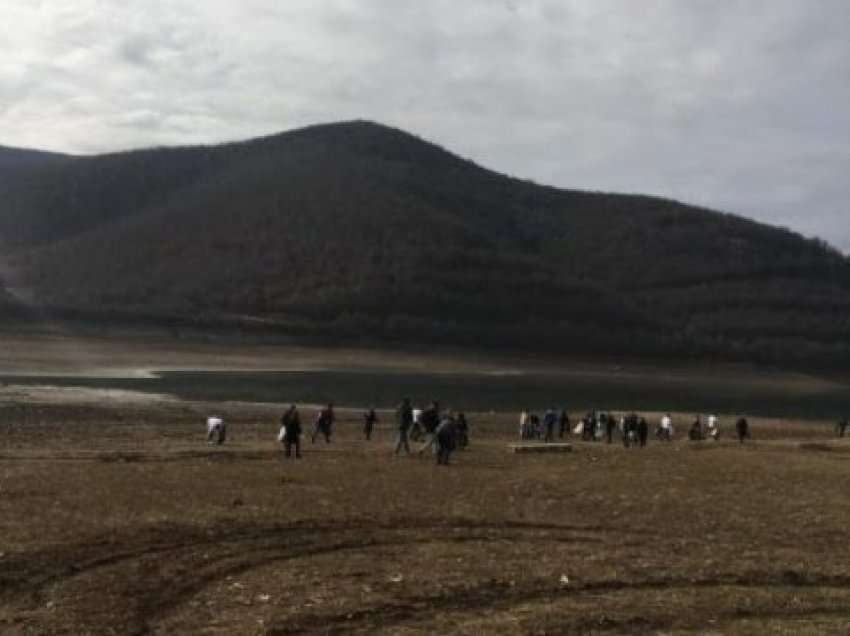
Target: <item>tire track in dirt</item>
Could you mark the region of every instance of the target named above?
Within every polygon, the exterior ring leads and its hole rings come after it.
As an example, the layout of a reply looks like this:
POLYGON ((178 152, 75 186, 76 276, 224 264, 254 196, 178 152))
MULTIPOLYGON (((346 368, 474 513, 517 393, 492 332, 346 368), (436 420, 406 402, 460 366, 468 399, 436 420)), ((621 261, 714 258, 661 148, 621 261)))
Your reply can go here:
POLYGON ((45 453, 34 453, 20 452, 12 454, 0 454, 0 461, 9 462, 39 462, 46 461, 55 462, 156 463, 184 462, 188 460, 202 460, 220 462, 251 461, 267 461, 279 458, 279 452, 271 451, 229 451, 225 452, 209 451, 190 451, 157 453, 134 451, 88 451, 45 453))
MULTIPOLYGON (((290 619, 284 624, 272 624, 265 632, 270 635, 283 636, 321 631, 327 634, 346 633, 356 629, 360 630, 399 626, 406 623, 413 625, 430 620, 435 614, 482 610, 509 611, 519 604, 551 602, 570 596, 582 596, 603 593, 661 591, 726 587, 750 589, 772 589, 781 588, 804 589, 826 588, 850 591, 850 576, 792 576, 787 572, 776 574, 767 573, 757 576, 731 575, 697 580, 670 577, 634 581, 604 580, 566 587, 554 586, 551 581, 532 581, 514 584, 499 582, 455 590, 437 595, 412 596, 402 600, 371 606, 360 611, 311 615, 290 619), (422 607, 427 607, 429 611, 423 616, 422 607)), ((702 622, 656 617, 649 619, 641 617, 628 617, 620 619, 577 619, 566 621, 562 627, 576 633, 598 630, 625 630, 629 633, 675 627, 701 626, 702 622)), ((813 615, 850 617, 850 603, 840 607, 817 605, 806 609, 746 610, 719 611, 720 620, 727 622, 766 618, 803 618, 813 615)))
POLYGON ((163 555, 169 552, 185 549, 267 539, 283 534, 288 538, 305 534, 311 535, 362 530, 394 532, 418 530, 460 530, 500 532, 506 530, 573 533, 597 533, 607 531, 599 526, 564 525, 513 521, 484 523, 461 519, 455 521, 401 518, 378 523, 355 521, 319 524, 311 523, 263 526, 235 524, 223 521, 223 527, 202 528, 174 525, 154 526, 138 532, 127 541, 120 541, 115 535, 70 546, 9 555, 0 563, 0 595, 24 587, 39 587, 84 574, 94 569, 106 567, 144 556, 163 555), (123 549, 103 555, 103 550, 116 547, 123 549), (175 536, 183 536, 183 540, 174 540, 175 536), (162 536, 169 537, 170 541, 164 542, 162 536))
POLYGON ((208 531, 177 526, 154 527, 136 534, 126 541, 104 540, 13 556, 0 562, 0 598, 39 601, 48 586, 67 583, 78 577, 112 567, 129 567, 134 563, 163 562, 142 580, 124 581, 126 589, 117 592, 133 602, 125 609, 125 624, 132 631, 140 633, 148 630, 151 623, 215 581, 277 562, 339 552, 446 543, 480 543, 527 540, 532 532, 536 541, 600 542, 601 538, 592 535, 603 531, 601 527, 530 523, 524 522, 482 523, 466 520, 397 519, 379 523, 357 521, 322 524, 299 524, 266 526, 241 525, 208 531), (166 542, 161 539, 164 534, 172 540, 166 542), (447 532, 466 534, 445 536, 447 532), (415 536, 424 532, 431 536, 415 536))
MULTIPOLYGON (((143 633, 212 583, 278 562, 329 554, 422 545, 533 541, 602 542, 599 533, 623 532, 613 528, 517 522, 482 523, 466 520, 397 519, 379 523, 360 521, 262 526, 231 524, 221 529, 206 530, 179 526, 157 526, 136 534, 123 542, 101 540, 61 549, 39 551, 0 561, 0 597, 39 597, 43 589, 102 569, 145 561, 163 564, 141 580, 119 580, 119 598, 125 601, 123 622, 128 631, 143 633), (204 551, 217 550, 212 556, 204 551), (164 535, 173 540, 162 541, 164 535)), ((817 588, 850 589, 850 577, 815 575, 786 571, 774 573, 733 574, 705 579, 664 577, 639 581, 605 580, 561 587, 549 581, 528 581, 512 585, 496 582, 437 595, 418 596, 335 615, 306 615, 270 628, 272 634, 297 634, 321 629, 334 631, 421 622, 439 613, 489 608, 507 611, 520 603, 554 601, 567 595, 729 587, 754 588, 817 588), (426 616, 422 616, 422 606, 430 608, 426 616)), ((662 629, 654 623, 645 625, 628 624, 625 629, 662 629)), ((618 623, 606 627, 595 622, 588 628, 625 628, 618 623)), ((104 627, 95 621, 91 628, 104 627)))

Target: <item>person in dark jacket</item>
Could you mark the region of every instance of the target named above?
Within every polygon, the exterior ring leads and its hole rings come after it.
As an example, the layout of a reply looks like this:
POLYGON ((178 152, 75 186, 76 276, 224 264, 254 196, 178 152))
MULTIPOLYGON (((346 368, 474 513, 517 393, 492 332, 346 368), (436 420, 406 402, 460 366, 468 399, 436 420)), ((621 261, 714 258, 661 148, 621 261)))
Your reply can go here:
POLYGON ((369 441, 371 438, 374 429, 374 425, 378 422, 378 417, 376 411, 374 407, 371 407, 368 411, 364 413, 364 435, 366 440, 369 441))
POLYGON ((548 409, 544 415, 543 421, 545 432, 544 442, 548 443, 554 441, 554 434, 555 426, 558 420, 558 417, 554 409, 548 409))
POLYGON ((844 437, 849 424, 847 416, 836 424, 836 433, 839 438, 844 437))
POLYGON ((688 434, 690 441, 703 441, 703 432, 701 418, 697 415, 693 422, 688 434))
POLYGON ((570 421, 569 416, 565 409, 561 411, 559 418, 559 438, 564 439, 565 434, 569 432, 570 425, 570 421))
POLYGON ((335 420, 335 416, 332 403, 329 403, 326 407, 320 410, 317 417, 312 435, 312 442, 314 444, 319 433, 320 433, 324 436, 326 443, 330 443, 333 430, 333 425, 335 420))
POLYGON ((584 441, 588 441, 592 438, 593 434, 592 427, 592 415, 589 413, 583 417, 581 421, 582 425, 581 432, 581 439, 584 441))
POLYGON ((613 440, 613 435, 617 424, 616 419, 613 414, 609 414, 606 420, 605 432, 607 444, 612 444, 613 440))
POLYGON ((626 448, 636 444, 638 440, 638 431, 639 423, 637 413, 631 413, 624 419, 623 441, 626 448))
POLYGON ((422 412, 422 425, 425 435, 425 442, 418 452, 422 454, 429 449, 433 449, 436 453, 436 430, 440 423, 439 404, 435 400, 429 407, 422 412))
POLYGON ((286 458, 291 458, 293 446, 295 448, 295 459, 301 459, 300 446, 300 439, 302 432, 300 417, 296 405, 293 404, 281 417, 281 433, 279 438, 283 444, 286 458))
POLYGON ((649 428, 647 420, 643 417, 640 417, 638 424, 638 430, 637 428, 639 444, 641 448, 646 446, 649 434, 649 428))
POLYGON ((740 445, 742 444, 746 438, 750 437, 748 421, 745 417, 740 417, 736 423, 736 430, 740 445))
POLYGON ((538 440, 542 438, 541 421, 539 416, 535 413, 530 413, 528 422, 529 422, 530 439, 538 439, 538 440))
POLYGON ((456 423, 450 412, 446 412, 442 417, 435 432, 437 463, 439 465, 448 465, 451 452, 455 450, 456 438, 456 423))
POLYGON ((462 412, 458 412, 455 423, 456 425, 457 448, 462 449, 466 449, 469 444, 469 426, 465 414, 462 412))
POLYGON ((582 433, 582 439, 585 441, 596 441, 597 428, 599 425, 599 421, 596 412, 590 410, 585 417, 584 421, 584 425, 582 433))
POLYGON ((409 398, 405 398, 400 406, 396 409, 396 418, 398 437, 394 452, 398 455, 403 448, 408 456, 411 452, 408 440, 408 435, 413 423, 413 409, 409 398))

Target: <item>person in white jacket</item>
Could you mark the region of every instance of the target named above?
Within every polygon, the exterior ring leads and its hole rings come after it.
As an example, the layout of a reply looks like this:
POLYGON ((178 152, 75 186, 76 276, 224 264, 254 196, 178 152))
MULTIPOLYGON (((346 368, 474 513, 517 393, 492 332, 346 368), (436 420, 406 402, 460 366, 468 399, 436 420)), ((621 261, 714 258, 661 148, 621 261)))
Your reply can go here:
POLYGON ((671 441, 673 436, 673 426, 672 419, 671 415, 668 413, 661 418, 660 427, 661 439, 667 441, 671 441))
POLYGON ((709 437, 716 441, 719 437, 719 429, 718 418, 713 414, 708 417, 707 424, 707 432, 709 437))
POLYGON ((523 410, 520 415, 519 420, 519 433, 520 439, 527 439, 530 437, 528 428, 529 420, 529 415, 527 411, 523 410))

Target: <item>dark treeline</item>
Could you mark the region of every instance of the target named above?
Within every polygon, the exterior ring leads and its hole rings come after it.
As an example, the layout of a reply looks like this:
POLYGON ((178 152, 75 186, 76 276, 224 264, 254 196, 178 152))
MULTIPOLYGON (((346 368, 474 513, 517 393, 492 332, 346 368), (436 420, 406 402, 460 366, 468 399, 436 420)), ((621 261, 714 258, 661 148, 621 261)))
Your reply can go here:
POLYGON ((157 149, 91 157, 44 155, 0 149, 0 235, 18 287, 25 287, 53 312, 126 320, 142 317, 180 324, 227 324, 291 334, 644 355, 713 356, 784 362, 850 363, 850 262, 825 243, 733 216, 652 197, 559 190, 493 173, 403 132, 363 121, 309 128, 253 141, 212 147, 157 149))

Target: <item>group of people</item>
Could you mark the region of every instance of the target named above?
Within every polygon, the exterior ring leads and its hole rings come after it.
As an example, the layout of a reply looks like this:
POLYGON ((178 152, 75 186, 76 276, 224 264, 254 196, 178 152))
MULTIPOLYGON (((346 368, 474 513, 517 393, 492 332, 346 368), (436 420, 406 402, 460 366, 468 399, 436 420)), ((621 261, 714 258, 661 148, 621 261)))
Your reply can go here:
MULTIPOLYGON (((720 430, 719 421, 716 415, 709 415, 704 424, 700 415, 696 415, 687 435, 691 441, 701 441, 707 439, 711 439, 717 441, 720 437, 720 430)), ((740 444, 751 436, 748 420, 744 417, 739 417, 735 425, 736 435, 740 444)))
POLYGON ((527 410, 523 410, 520 416, 520 438, 524 440, 541 439, 547 442, 552 442, 555 438, 555 431, 556 425, 558 430, 558 437, 562 439, 569 430, 570 423, 569 416, 565 410, 561 410, 558 413, 553 407, 545 411, 542 419, 535 413, 529 413, 527 410))
MULTIPOLYGON (((438 464, 448 464, 451 453, 458 448, 463 449, 469 445, 469 427, 464 412, 440 411, 439 404, 435 401, 424 410, 414 409, 410 400, 406 398, 396 411, 397 429, 398 435, 394 452, 398 455, 402 450, 411 454, 410 440, 418 441, 423 439, 423 445, 416 451, 421 455, 431 450, 436 456, 438 464)), ((296 405, 292 404, 281 417, 278 441, 283 445, 285 457, 301 458, 302 427, 300 415, 296 405)), ((318 411, 311 437, 313 444, 321 434, 327 443, 331 443, 333 428, 336 419, 332 403, 318 411)), ((365 440, 371 441, 375 426, 379 421, 376 409, 372 407, 363 413, 363 433, 365 440)))
POLYGON ((432 402, 426 409, 414 408, 409 398, 405 398, 396 410, 397 441, 395 445, 394 454, 398 455, 403 451, 407 454, 411 454, 410 441, 423 441, 423 445, 416 451, 421 455, 429 451, 435 454, 438 464, 448 464, 451 453, 455 450, 467 448, 469 443, 469 426, 464 412, 441 411, 437 401, 432 402))
MULTIPOLYGON (((612 412, 590 411, 579 420, 575 428, 571 429, 569 414, 565 409, 548 408, 541 419, 537 414, 524 410, 520 414, 519 431, 522 440, 541 440, 546 443, 554 442, 557 429, 557 437, 562 439, 571 432, 581 437, 582 441, 605 441, 611 444, 617 431, 625 447, 645 448, 649 437, 648 419, 633 412, 616 417, 612 412)), ((420 456, 430 451, 435 455, 438 464, 448 464, 452 451, 468 448, 469 442, 469 426, 464 413, 440 409, 439 403, 434 401, 425 409, 415 408, 408 397, 395 409, 397 436, 393 454, 411 453, 410 441, 423 443, 416 451, 420 456)), ((303 434, 300 415, 296 406, 292 404, 281 417, 278 441, 283 445, 285 457, 301 458, 301 441, 303 434)), ((705 418, 697 414, 688 431, 688 439, 696 442, 710 439, 717 441, 720 437, 720 426, 718 417, 712 414, 705 418)), ((312 444, 321 435, 327 443, 331 443, 336 419, 333 403, 318 410, 311 436, 312 444)), ((217 416, 207 418, 207 440, 209 444, 222 445, 227 438, 227 428, 223 419, 217 416)), ((671 442, 674 437, 673 417, 668 413, 660 418, 655 430, 655 437, 660 441, 671 442)), ((365 440, 371 441, 375 426, 380 420, 373 406, 363 413, 363 433, 365 440)), ((736 420, 735 431, 740 444, 751 437, 748 421, 744 416, 736 420)), ((846 417, 836 423, 835 429, 837 437, 844 437, 850 422, 846 417)))
MULTIPOLYGON (((648 441, 650 428, 647 419, 634 412, 622 415, 618 418, 612 413, 600 411, 590 411, 579 420, 572 433, 580 436, 582 441, 605 441, 609 444, 614 442, 615 433, 618 433, 625 447, 645 447, 648 441)), ((523 409, 520 415, 519 430, 520 438, 524 440, 542 440, 546 442, 554 441, 554 429, 558 425, 558 437, 562 439, 570 428, 570 420, 566 410, 561 410, 559 415, 554 408, 546 411, 542 420, 535 414, 523 409)), ((701 416, 697 415, 688 433, 689 439, 693 441, 708 439, 718 440, 720 436, 719 419, 714 415, 709 415, 704 424, 701 416)), ((674 426, 671 414, 667 413, 660 418, 655 430, 655 437, 660 441, 671 442, 674 437, 674 426)), ((740 443, 751 436, 747 419, 741 416, 736 423, 736 432, 740 443)), ((848 424, 846 419, 838 425, 838 436, 843 436, 848 424)))
MULTIPOLYGON (((283 445, 285 455, 288 459, 294 452, 296 460, 301 457, 301 441, 303 433, 300 415, 296 405, 292 404, 281 417, 278 441, 283 445)), ((320 435, 324 437, 326 444, 331 443, 334 424, 336 420, 333 404, 329 403, 326 407, 321 408, 317 414, 311 436, 311 442, 315 443, 320 435)))

